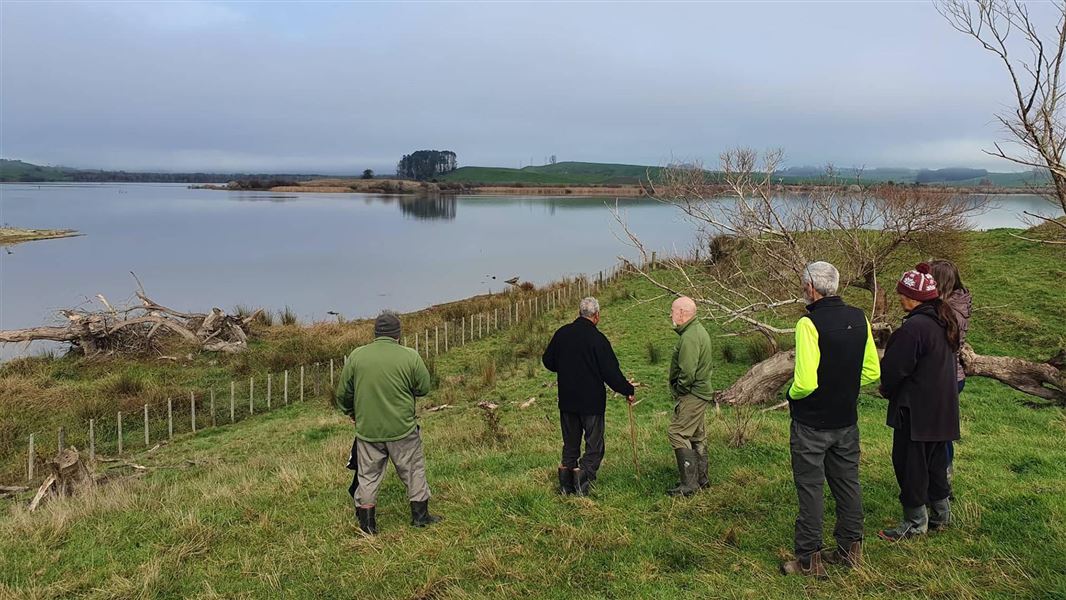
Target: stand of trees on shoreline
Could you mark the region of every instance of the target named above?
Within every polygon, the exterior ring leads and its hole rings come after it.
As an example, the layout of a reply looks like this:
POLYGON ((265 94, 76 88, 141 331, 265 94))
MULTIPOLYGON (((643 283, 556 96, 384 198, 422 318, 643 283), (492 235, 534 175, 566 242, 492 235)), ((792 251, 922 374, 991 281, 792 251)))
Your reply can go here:
POLYGON ((410 154, 404 155, 398 163, 396 172, 398 177, 423 181, 428 180, 455 170, 457 166, 456 154, 452 151, 420 150, 410 154))

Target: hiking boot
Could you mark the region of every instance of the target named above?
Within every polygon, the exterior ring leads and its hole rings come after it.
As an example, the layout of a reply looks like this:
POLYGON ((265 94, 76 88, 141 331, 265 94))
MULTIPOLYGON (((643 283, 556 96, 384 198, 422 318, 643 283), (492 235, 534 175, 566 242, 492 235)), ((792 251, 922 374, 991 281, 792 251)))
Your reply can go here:
POLYGON ((696 493, 699 489, 697 482, 697 474, 698 456, 693 449, 675 449, 675 456, 679 473, 680 479, 679 483, 673 488, 666 491, 667 495, 672 496, 682 496, 687 497, 696 493))
POLYGON ((708 462, 707 447, 705 442, 694 442, 692 446, 697 455, 697 467, 696 471, 697 479, 697 484, 700 489, 706 489, 709 487, 708 470, 708 462))
POLYGON ((410 501, 412 519, 410 524, 415 527, 422 527, 439 522, 442 517, 430 514, 428 508, 428 500, 423 501, 410 501))
POLYGON ((828 564, 841 565, 847 568, 857 568, 862 566, 862 540, 849 543, 846 548, 838 545, 837 549, 823 556, 824 562, 828 564))
POLYGON ((795 575, 812 576, 821 579, 827 578, 827 574, 823 564, 820 550, 802 557, 798 556, 792 560, 783 562, 780 567, 782 574, 789 575, 795 575))
POLYGON ((904 518, 896 528, 880 531, 878 535, 883 539, 890 541, 897 541, 908 538, 920 536, 927 532, 929 520, 927 510, 925 506, 920 506, 911 508, 904 507, 904 518))
POLYGON ((376 535, 378 532, 376 524, 376 506, 371 506, 367 508, 356 507, 356 515, 358 519, 361 531, 369 535, 376 535))
POLYGON ((944 530, 950 526, 952 521, 950 502, 951 501, 947 498, 941 500, 935 501, 928 506, 928 526, 930 530, 939 532, 944 530))
POLYGON ((567 467, 558 467, 559 493, 563 495, 576 494, 574 471, 567 467))
POLYGON ((588 496, 590 492, 591 486, 593 480, 586 471, 579 468, 572 470, 574 482, 574 494, 580 496, 588 496))

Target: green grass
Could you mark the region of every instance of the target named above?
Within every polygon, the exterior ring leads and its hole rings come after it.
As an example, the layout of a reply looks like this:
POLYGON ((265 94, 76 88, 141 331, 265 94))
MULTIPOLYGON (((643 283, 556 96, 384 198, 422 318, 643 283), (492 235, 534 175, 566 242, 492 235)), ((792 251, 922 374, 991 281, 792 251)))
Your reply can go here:
MULTIPOLYGON (((875 531, 899 517, 884 400, 864 393, 860 399, 867 567, 849 574, 832 568, 827 582, 778 576, 777 561, 790 552, 796 502, 789 467, 787 413, 758 413, 748 443, 731 449, 735 410, 708 411, 711 489, 686 500, 662 495, 676 476, 665 432, 672 407, 665 384, 668 361, 649 361, 649 344, 666 352, 677 339, 666 318, 667 299, 640 303, 659 294, 642 281, 628 280, 600 295, 604 313, 600 327, 612 341, 625 371, 640 383, 636 412, 640 478, 633 473, 625 402, 613 397, 607 411, 607 455, 593 499, 561 498, 551 491, 560 444, 552 375, 538 365, 537 347, 572 311, 562 311, 452 351, 434 364, 440 386, 419 405, 453 404, 452 408, 421 416, 434 509, 446 520, 424 531, 410 528, 402 484, 389 473, 379 494, 379 537, 359 536, 345 489, 351 474, 343 468, 351 442, 351 425, 318 398, 131 457, 150 468, 145 476, 114 482, 80 498, 55 501, 33 515, 14 505, 0 522, 0 597, 149 597, 572 598, 808 598, 1049 598, 1066 596, 1066 416, 1062 409, 1032 410, 1021 405, 1027 398, 992 380, 971 379, 962 398, 962 442, 957 443, 955 529, 894 545, 876 540, 875 531), (474 405, 482 399, 500 404, 495 425, 474 405), (517 405, 533 397, 538 401, 524 410, 517 405)), ((978 352, 1047 358, 1064 340, 1062 253, 994 232, 968 235, 971 250, 963 272, 978 305, 970 336, 978 352)), ((717 360, 713 374, 715 387, 725 387, 748 368, 747 343, 729 338, 716 343, 735 345, 733 361, 717 360)), ((832 503, 827 501, 827 543, 831 540, 832 503)))
POLYGON ((494 167, 462 167, 440 178, 444 181, 487 184, 574 185, 614 185, 623 184, 634 185, 646 179, 649 171, 654 175, 659 171, 658 167, 633 165, 578 162, 562 162, 554 165, 532 166, 517 169, 494 167))

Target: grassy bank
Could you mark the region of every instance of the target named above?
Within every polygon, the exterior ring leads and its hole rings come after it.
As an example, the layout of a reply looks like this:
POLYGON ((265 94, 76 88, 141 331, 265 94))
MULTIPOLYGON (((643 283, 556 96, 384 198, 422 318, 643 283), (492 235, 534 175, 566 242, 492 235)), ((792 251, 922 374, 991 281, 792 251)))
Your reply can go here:
MULTIPOLYGON (((318 398, 131 457, 149 468, 146 475, 105 486, 85 497, 55 502, 33 515, 14 505, 0 521, 0 597, 353 597, 400 598, 539 597, 916 598, 1046 598, 1066 596, 1066 415, 1061 409, 1033 410, 1022 406, 1025 397, 991 380, 972 379, 962 397, 963 439, 957 446, 956 481, 958 526, 945 533, 895 545, 868 539, 865 569, 849 574, 834 570, 825 583, 780 577, 776 561, 789 552, 796 506, 789 468, 787 413, 748 413, 730 408, 708 415, 712 489, 690 499, 670 499, 661 494, 676 478, 665 433, 672 406, 664 381, 675 336, 666 320, 668 301, 641 280, 626 280, 601 293, 604 332, 612 339, 624 370, 639 382, 636 416, 641 477, 633 472, 624 403, 615 397, 607 409, 607 456, 594 499, 560 498, 550 491, 559 445, 552 376, 538 365, 539 351, 555 327, 573 317, 563 309, 442 355, 436 364, 437 389, 419 403, 434 508, 446 521, 425 531, 409 528, 402 484, 388 474, 379 499, 379 538, 360 537, 345 492, 349 474, 343 467, 351 441, 350 424, 318 398), (738 449, 727 442, 749 416, 751 440, 738 449), (494 419, 475 405, 484 399, 500 404, 494 419), (427 412, 441 403, 453 408, 427 412)), ((1065 340, 1063 253, 993 232, 968 235, 964 275, 977 300, 970 340, 980 353, 1046 358, 1065 340)), ((870 534, 898 517, 884 400, 864 393, 860 399, 866 527, 870 534)), ((759 344, 742 339, 716 340, 715 387, 726 387, 762 354, 759 344)), ((323 358, 358 340, 340 329, 317 330, 304 343, 332 336, 323 358)), ((66 363, 66 381, 87 376, 88 364, 66 363)), ((248 360, 263 361, 276 340, 268 337, 248 360)), ((0 381, 16 377, 5 369, 0 381)))
POLYGON ((76 236, 81 234, 73 230, 65 229, 30 229, 7 227, 2 227, 0 230, 0 245, 11 245, 24 242, 38 240, 51 239, 76 236))

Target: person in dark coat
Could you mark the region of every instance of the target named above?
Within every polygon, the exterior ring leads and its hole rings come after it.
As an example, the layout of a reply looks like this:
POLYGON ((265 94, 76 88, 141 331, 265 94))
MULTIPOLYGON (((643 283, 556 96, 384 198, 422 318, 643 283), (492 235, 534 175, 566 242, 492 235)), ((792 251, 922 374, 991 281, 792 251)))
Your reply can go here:
POLYGON ((894 429, 892 455, 904 516, 898 527, 879 532, 882 538, 892 541, 924 534, 929 528, 940 529, 950 524, 950 491, 946 476, 947 458, 947 443, 959 439, 959 416, 956 356, 960 341, 959 327, 952 309, 938 297, 936 283, 927 264, 921 263, 914 270, 904 273, 897 286, 901 304, 907 313, 902 326, 889 338, 881 364, 881 394, 889 400, 887 424, 894 429))
MULTIPOLYGON (((970 292, 962 282, 958 269, 953 262, 946 260, 936 260, 930 263, 931 273, 936 281, 940 297, 945 302, 954 310, 959 327, 960 346, 966 342, 970 318, 972 314, 972 297, 970 292)), ((957 362, 956 373, 960 397, 965 386, 966 376, 961 360, 961 353, 957 351, 956 356, 957 362)), ((950 441, 947 446, 948 461, 947 472, 949 486, 952 485, 953 473, 954 445, 950 441)))
POLYGON ((562 494, 587 495, 590 484, 596 479, 597 472, 604 455, 604 430, 606 402, 605 384, 632 403, 634 399, 635 389, 621 371, 610 341, 596 328, 601 316, 597 299, 589 297, 581 300, 578 318, 555 332, 542 357, 543 364, 550 371, 557 373, 558 389, 558 402, 563 443, 561 464, 558 469, 559 489, 562 494), (585 452, 579 459, 582 435, 585 440, 585 452))

